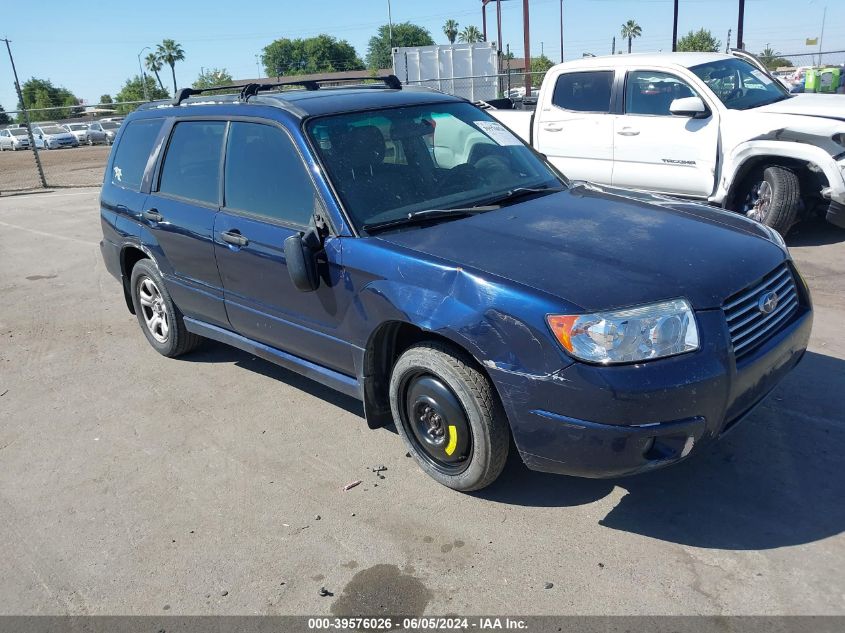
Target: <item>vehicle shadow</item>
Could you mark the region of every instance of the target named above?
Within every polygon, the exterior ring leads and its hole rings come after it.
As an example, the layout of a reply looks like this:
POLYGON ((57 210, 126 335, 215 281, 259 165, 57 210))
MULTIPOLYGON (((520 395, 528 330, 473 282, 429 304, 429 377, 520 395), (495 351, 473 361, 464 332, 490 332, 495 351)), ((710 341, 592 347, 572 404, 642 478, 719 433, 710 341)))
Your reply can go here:
POLYGON ((265 360, 225 344, 210 340, 205 340, 195 352, 179 358, 184 361, 203 363, 232 363, 239 367, 279 381, 330 403, 345 411, 364 418, 364 412, 362 402, 294 372, 265 360))
POLYGON ((788 234, 786 240, 788 247, 801 246, 814 246, 840 243, 845 241, 845 229, 837 227, 820 218, 814 218, 800 222, 794 226, 788 234))
POLYGON ((506 504, 549 507, 579 505, 601 499, 617 485, 628 493, 599 523, 605 527, 697 547, 741 550, 774 548, 816 541, 845 531, 845 503, 841 503, 845 484, 845 412, 840 399, 845 389, 845 361, 809 351, 800 365, 743 424, 690 460, 665 469, 632 477, 613 480, 589 480, 531 472, 513 454, 502 477, 490 487, 476 494, 480 497, 506 504))

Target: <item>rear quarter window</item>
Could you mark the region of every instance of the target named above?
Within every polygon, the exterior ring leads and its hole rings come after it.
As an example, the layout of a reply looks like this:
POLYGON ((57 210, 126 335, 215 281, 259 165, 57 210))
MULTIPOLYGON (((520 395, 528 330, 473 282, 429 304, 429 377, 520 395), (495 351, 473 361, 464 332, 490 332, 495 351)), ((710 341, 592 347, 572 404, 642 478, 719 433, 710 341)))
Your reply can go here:
POLYGON ((129 122, 116 149, 111 172, 111 184, 139 192, 145 168, 162 125, 164 119, 141 119, 129 122))
POLYGON ((553 105, 566 110, 587 112, 610 113, 611 89, 614 76, 613 71, 592 71, 590 72, 573 72, 560 75, 556 82, 552 98, 553 105))

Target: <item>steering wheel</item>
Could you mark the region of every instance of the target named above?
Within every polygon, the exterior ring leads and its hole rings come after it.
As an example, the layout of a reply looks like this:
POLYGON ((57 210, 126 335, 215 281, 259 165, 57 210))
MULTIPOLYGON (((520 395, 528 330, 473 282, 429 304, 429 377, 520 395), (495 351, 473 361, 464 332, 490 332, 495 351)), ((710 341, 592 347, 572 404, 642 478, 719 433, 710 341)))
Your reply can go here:
POLYGON ((464 163, 451 168, 437 186, 437 194, 442 195, 456 192, 467 187, 467 181, 478 183, 479 176, 475 168, 467 163, 464 163))

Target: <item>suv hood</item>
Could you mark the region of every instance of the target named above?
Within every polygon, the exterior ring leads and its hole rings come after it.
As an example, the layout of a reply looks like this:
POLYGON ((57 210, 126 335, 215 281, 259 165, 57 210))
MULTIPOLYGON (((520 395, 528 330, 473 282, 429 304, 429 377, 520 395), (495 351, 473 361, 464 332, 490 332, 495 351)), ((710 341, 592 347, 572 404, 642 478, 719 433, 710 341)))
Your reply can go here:
POLYGON ((743 216, 703 206, 637 192, 599 187, 584 183, 564 192, 547 195, 460 220, 380 235, 381 240, 465 267, 504 278, 568 301, 583 311, 599 311, 685 296, 696 309, 719 308, 726 298, 763 277, 787 257, 780 247, 769 240, 765 228, 743 216))

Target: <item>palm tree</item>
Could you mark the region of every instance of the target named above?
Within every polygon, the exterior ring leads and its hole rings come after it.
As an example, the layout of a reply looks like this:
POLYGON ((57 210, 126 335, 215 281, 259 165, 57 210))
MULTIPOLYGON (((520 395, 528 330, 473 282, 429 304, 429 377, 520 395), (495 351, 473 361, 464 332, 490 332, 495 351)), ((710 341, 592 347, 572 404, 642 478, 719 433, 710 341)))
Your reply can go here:
POLYGON ((483 41, 483 36, 477 27, 471 25, 466 27, 465 27, 463 31, 459 34, 458 38, 460 42, 469 43, 474 43, 483 41))
POLYGON ((632 48, 632 39, 639 37, 642 33, 641 27, 633 20, 629 20, 624 24, 622 25, 621 32, 622 37, 628 39, 628 52, 630 55, 632 48))
POLYGON ((164 91, 163 83, 158 72, 162 69, 162 61, 156 53, 151 52, 144 58, 144 62, 146 69, 154 74, 162 90, 164 91))
POLYGON ((157 47, 157 55, 162 63, 165 63, 171 67, 172 76, 173 80, 174 94, 176 93, 177 89, 175 74, 175 63, 178 61, 183 61, 185 57, 184 51, 180 45, 172 39, 165 39, 157 47))
POLYGON ((443 31, 447 38, 450 44, 454 44, 459 32, 458 27, 458 22, 453 19, 448 19, 443 27, 443 31))

